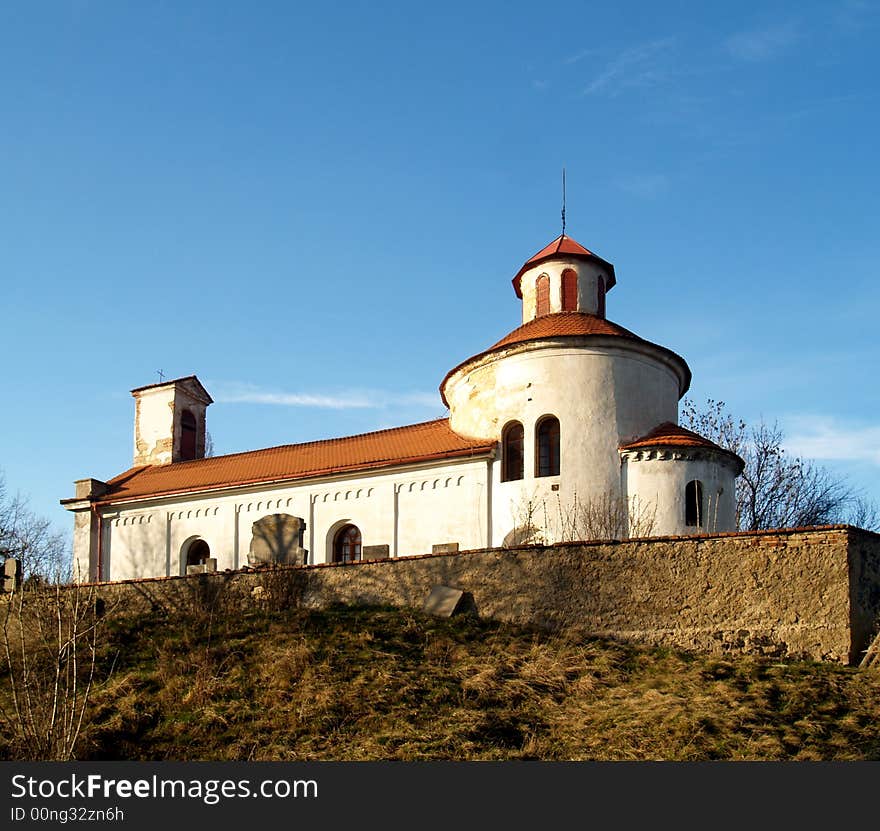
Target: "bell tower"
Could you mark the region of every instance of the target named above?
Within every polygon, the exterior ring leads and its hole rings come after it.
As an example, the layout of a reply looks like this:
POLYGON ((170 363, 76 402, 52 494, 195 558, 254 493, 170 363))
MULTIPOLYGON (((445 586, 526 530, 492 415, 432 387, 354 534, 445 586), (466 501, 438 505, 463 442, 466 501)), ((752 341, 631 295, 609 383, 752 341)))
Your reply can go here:
POLYGON ((134 444, 134 466, 158 465, 204 458, 206 435, 206 409, 214 401, 196 377, 193 375, 130 390, 135 400, 134 444))

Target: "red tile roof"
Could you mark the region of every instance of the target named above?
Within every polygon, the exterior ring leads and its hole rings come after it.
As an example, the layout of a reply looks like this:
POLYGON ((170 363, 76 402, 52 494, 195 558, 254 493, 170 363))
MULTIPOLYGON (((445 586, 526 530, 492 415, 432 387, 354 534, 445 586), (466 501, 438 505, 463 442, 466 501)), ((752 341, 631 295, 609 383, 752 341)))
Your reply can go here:
POLYGON ((683 366, 685 378, 684 387, 680 394, 684 394, 689 386, 691 377, 690 371, 684 359, 668 349, 646 340, 621 326, 606 319, 588 313, 571 311, 554 313, 536 318, 518 327, 492 346, 460 363, 446 374, 440 386, 441 397, 444 403, 448 405, 444 389, 449 378, 463 366, 492 352, 517 344, 549 338, 596 336, 613 336, 648 345, 671 356, 683 366))
POLYGON ((570 336, 607 335, 623 337, 636 340, 643 340, 632 332, 604 318, 583 312, 557 312, 533 319, 515 329, 487 350, 491 351, 515 344, 548 337, 570 336))
POLYGON ((108 491, 99 501, 104 504, 160 495, 206 491, 234 486, 304 479, 324 475, 353 472, 415 463, 425 461, 490 455, 496 442, 462 437, 450 428, 448 418, 428 422, 353 436, 278 447, 172 464, 134 467, 108 481, 108 491))
POLYGON ((606 291, 616 284, 616 279, 613 265, 587 249, 571 238, 562 234, 530 258, 521 268, 512 281, 517 297, 522 298, 520 280, 523 273, 541 262, 561 256, 578 259, 592 260, 604 265, 608 272, 608 276, 606 284, 606 291))
POLYGON ((744 462, 738 455, 705 438, 697 433, 670 422, 664 422, 653 429, 645 435, 627 443, 619 445, 621 450, 630 450, 653 447, 702 447, 726 454, 735 458, 744 467, 744 462))

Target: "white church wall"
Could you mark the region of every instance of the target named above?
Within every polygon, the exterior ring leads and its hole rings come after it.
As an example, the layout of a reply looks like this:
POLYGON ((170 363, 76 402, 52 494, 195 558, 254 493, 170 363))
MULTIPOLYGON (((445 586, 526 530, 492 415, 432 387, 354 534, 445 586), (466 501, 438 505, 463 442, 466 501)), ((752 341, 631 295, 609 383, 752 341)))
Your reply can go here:
MULTIPOLYGON (((499 544, 519 524, 531 504, 541 513, 556 516, 568 512, 576 497, 581 502, 620 495, 620 473, 619 444, 644 434, 664 421, 676 421, 680 379, 665 361, 651 354, 650 349, 612 345, 574 347, 542 344, 525 344, 502 355, 489 355, 453 375, 445 387, 453 429, 466 435, 501 439, 503 429, 512 421, 519 421, 524 427, 524 479, 510 482, 501 482, 502 461, 494 465, 492 517, 494 544, 499 544), (560 473, 558 477, 535 477, 535 432, 539 421, 548 414, 560 421, 560 473)), ((556 540, 551 528, 559 522, 542 523, 550 542, 556 540)))
POLYGON ((102 573, 104 579, 115 579, 118 572, 130 577, 141 577, 164 576, 166 572, 166 533, 167 525, 164 512, 140 508, 103 514, 102 573))
MULTIPOLYGON (((462 549, 484 547, 487 543, 485 512, 486 462, 482 460, 421 466, 408 470, 267 489, 178 499, 156 499, 104 512, 103 580, 117 580, 185 574, 186 552, 197 538, 206 542, 219 570, 239 568, 247 565, 253 523, 269 515, 282 512, 305 520, 304 544, 310 563, 331 562, 334 533, 349 522, 360 528, 363 546, 388 546, 389 557, 428 553, 435 544, 457 542, 462 549)), ((88 535, 81 530, 77 556, 87 564, 89 547, 88 535)))
POLYGON ((434 545, 457 543, 461 550, 485 547, 488 543, 487 522, 487 495, 490 486, 487 480, 487 464, 482 462, 476 465, 450 466, 433 470, 426 476, 418 476, 399 484, 397 496, 398 533, 398 555, 411 555, 431 553, 434 545))
POLYGON ((657 450, 626 453, 621 474, 629 500, 636 499, 639 510, 649 512, 653 519, 651 535, 674 535, 731 531, 736 529, 735 473, 730 463, 722 462, 716 454, 687 459, 689 453, 657 450), (701 526, 687 526, 686 521, 685 488, 692 479, 702 482, 704 506, 703 522, 701 526))

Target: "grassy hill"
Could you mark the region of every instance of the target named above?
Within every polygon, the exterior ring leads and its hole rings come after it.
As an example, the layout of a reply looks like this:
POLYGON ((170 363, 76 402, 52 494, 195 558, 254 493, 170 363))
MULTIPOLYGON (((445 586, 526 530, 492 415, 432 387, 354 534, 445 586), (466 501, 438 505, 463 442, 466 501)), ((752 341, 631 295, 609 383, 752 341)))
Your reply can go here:
MULTIPOLYGON (((742 657, 724 659, 592 638, 575 631, 549 633, 465 617, 438 620, 411 610, 341 607, 319 612, 299 610, 231 615, 196 612, 107 619, 91 707, 77 749, 78 759, 189 760, 431 760, 506 759, 581 760, 880 760, 880 672, 829 665, 742 657)), ((31 758, 15 739, 9 722, 8 677, 1 678, 7 720, 0 725, 0 758, 31 758)))

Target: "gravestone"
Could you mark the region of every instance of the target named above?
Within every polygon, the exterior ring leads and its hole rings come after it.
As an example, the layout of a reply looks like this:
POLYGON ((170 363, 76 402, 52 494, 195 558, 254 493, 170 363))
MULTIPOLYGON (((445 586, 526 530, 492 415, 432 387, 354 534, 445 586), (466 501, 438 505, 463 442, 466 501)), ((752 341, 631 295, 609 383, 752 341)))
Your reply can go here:
POLYGON ((371 545, 362 547, 362 560, 376 560, 389 558, 390 554, 390 548, 388 544, 381 545, 371 545))
POLYGON ((9 593, 14 592, 21 582, 21 565, 20 561, 13 557, 9 557, 3 562, 2 585, 2 592, 9 593))
POLYGON ((286 514, 272 514, 252 523, 252 537, 248 554, 248 564, 252 566, 267 564, 301 565, 305 563, 307 552, 302 546, 304 532, 306 524, 303 519, 286 514))
POLYGON ((431 590, 423 605, 423 612, 440 617, 450 617, 454 615, 467 613, 476 614, 476 608, 472 594, 455 588, 436 584, 431 590))

